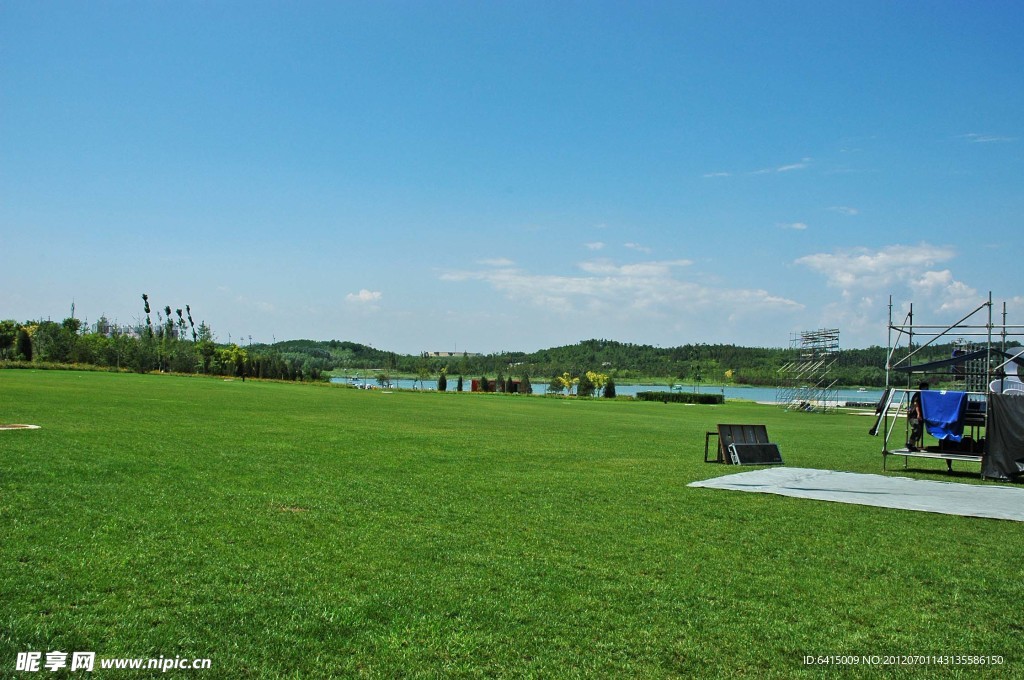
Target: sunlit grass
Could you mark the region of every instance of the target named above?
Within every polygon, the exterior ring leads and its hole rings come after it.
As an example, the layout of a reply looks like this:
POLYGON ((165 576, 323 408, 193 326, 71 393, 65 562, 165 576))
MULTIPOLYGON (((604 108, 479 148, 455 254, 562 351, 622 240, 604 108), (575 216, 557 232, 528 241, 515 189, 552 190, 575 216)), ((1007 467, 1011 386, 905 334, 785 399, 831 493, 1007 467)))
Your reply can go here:
MULTIPOLYGON (((785 676, 823 671, 801 665, 804 654, 1001 654, 1020 673, 1019 585, 1024 578, 1020 524, 690 488, 688 482, 739 470, 702 463, 705 432, 719 422, 764 422, 789 465, 880 473, 880 441, 867 436, 870 418, 789 413, 758 405, 694 406, 463 394, 380 392, 215 379, 3 370, 0 374, 0 421, 39 424, 42 430, 0 432, 0 676, 12 675, 18 651, 94 651, 106 657, 210 657, 214 665, 206 677, 459 676, 785 676)), ((918 477, 949 479, 938 464, 918 477)), ((889 668, 895 674, 920 675, 922 668, 889 668)), ((955 480, 976 482, 976 465, 955 480)), ((962 668, 930 667, 928 673, 961 672, 962 668)))

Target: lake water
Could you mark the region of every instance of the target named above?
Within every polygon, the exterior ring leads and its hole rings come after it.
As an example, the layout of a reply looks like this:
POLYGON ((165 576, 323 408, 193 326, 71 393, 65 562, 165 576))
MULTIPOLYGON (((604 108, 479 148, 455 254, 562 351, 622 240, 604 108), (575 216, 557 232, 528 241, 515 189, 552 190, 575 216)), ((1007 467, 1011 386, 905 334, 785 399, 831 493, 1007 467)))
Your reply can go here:
MULTIPOLYGON (((776 403, 777 391, 776 387, 748 387, 701 385, 697 391, 707 394, 723 394, 726 400, 741 400, 770 403, 776 403)), ((855 389, 839 389, 837 399, 841 403, 849 402, 866 403, 876 403, 882 398, 882 391, 873 389, 862 391, 855 389)), ((637 385, 633 384, 625 385, 616 384, 616 394, 622 396, 635 396, 637 392, 648 391, 671 391, 672 389, 667 383, 657 384, 637 385)), ((392 389, 420 389, 433 391, 437 389, 437 380, 426 380, 422 382, 406 379, 392 380, 392 389)), ((376 380, 371 376, 355 380, 339 377, 330 378, 332 383, 367 384, 377 388, 376 380)), ((533 382, 534 392, 538 394, 544 394, 548 385, 544 382, 533 382)), ((457 378, 448 380, 447 391, 455 391, 457 378)), ((471 379, 464 379, 464 390, 468 391, 471 383, 471 379)), ((695 392, 692 386, 685 386, 679 391, 688 392, 695 392)))

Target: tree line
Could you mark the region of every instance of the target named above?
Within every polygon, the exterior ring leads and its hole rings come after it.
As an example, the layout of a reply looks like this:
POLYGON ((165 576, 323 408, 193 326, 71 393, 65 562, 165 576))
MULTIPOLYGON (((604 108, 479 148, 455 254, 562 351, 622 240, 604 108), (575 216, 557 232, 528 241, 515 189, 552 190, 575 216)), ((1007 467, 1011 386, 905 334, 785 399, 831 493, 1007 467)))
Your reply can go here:
POLYGON ((144 320, 132 325, 119 325, 102 316, 93 325, 71 316, 58 323, 52 320, 0 321, 0 361, 44 367, 56 365, 89 366, 142 373, 155 371, 163 372, 293 380, 319 380, 324 376, 321 367, 308 357, 284 354, 271 348, 254 350, 234 343, 218 343, 210 326, 204 322, 195 325, 189 305, 174 310, 168 305, 154 311, 147 294, 142 294, 144 320))
MULTIPOLYGON (((91 325, 72 316, 60 322, 0 320, 0 360, 35 364, 78 364, 141 372, 203 373, 228 376, 297 380, 323 380, 333 374, 373 371, 382 376, 411 375, 422 380, 476 377, 492 391, 510 391, 530 385, 530 377, 544 377, 548 390, 604 395, 609 380, 613 396, 615 381, 653 379, 674 382, 774 386, 780 382, 780 368, 797 357, 794 349, 745 347, 725 344, 690 344, 667 348, 597 339, 530 352, 506 352, 490 354, 465 353, 439 357, 426 353, 406 355, 347 341, 292 340, 270 343, 219 343, 208 323, 194 323, 191 306, 152 308, 148 295, 142 294, 143 317, 133 325, 121 326, 103 317, 91 325)), ((863 349, 849 349, 838 352, 830 375, 842 385, 884 386, 887 349, 876 346, 863 349)), ((952 345, 935 345, 922 354, 921 360, 949 357, 952 345)))

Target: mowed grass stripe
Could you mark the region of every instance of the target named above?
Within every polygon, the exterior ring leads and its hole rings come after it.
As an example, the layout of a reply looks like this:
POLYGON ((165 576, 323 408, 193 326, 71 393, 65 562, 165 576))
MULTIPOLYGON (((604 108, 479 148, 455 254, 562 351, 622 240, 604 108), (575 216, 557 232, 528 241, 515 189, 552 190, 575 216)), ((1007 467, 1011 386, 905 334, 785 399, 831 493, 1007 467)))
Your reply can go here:
POLYGON ((868 418, 793 414, 748 403, 719 407, 452 394, 382 393, 276 383, 93 373, 0 371, 0 420, 41 424, 42 430, 0 432, 0 599, 3 603, 0 664, 12 665, 18 650, 91 650, 103 656, 209 657, 223 677, 690 675, 788 675, 821 671, 801 666, 803 654, 1001 654, 1019 664, 1020 527, 1009 523, 687 488, 686 483, 736 470, 702 463, 704 432, 718 422, 764 422, 790 465, 879 472, 878 440, 867 437, 868 418))

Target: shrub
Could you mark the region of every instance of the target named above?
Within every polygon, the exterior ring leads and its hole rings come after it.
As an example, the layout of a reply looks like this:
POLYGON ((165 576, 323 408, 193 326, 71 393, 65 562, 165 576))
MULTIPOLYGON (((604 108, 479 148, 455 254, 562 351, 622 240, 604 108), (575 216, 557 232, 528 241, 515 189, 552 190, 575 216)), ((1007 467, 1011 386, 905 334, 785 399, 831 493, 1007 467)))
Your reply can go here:
POLYGON ((581 376, 577 386, 577 396, 582 397, 592 397, 595 393, 595 386, 591 378, 589 373, 581 376))
POLYGON ((616 390, 614 380, 610 377, 604 385, 603 394, 604 398, 612 399, 616 399, 616 390))
POLYGON ((31 337, 25 329, 22 328, 17 331, 15 350, 15 358, 19 358, 25 361, 32 362, 33 356, 31 337))
POLYGON ((651 391, 646 392, 638 392, 636 396, 637 400, 652 401, 660 401, 664 403, 720 404, 724 403, 724 396, 721 394, 715 394, 651 391))

